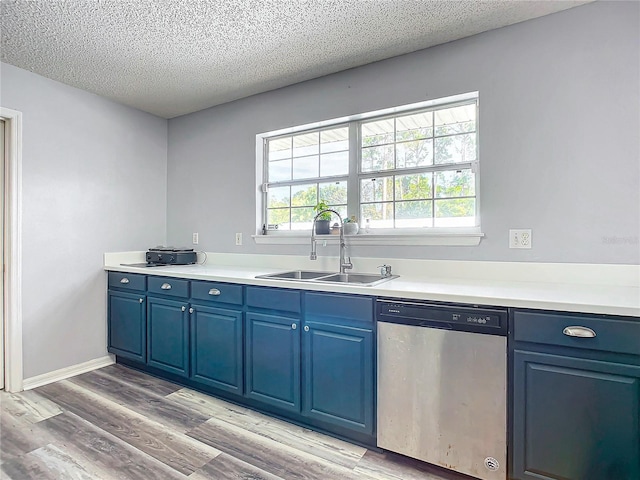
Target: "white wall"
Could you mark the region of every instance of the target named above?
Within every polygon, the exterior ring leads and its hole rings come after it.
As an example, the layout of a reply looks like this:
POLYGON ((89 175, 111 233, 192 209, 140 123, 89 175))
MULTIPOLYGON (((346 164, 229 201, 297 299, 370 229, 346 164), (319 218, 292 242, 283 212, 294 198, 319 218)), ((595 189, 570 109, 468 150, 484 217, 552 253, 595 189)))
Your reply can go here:
POLYGON ((255 134, 281 128, 476 90, 480 92, 481 218, 485 238, 478 247, 352 247, 352 256, 474 260, 610 263, 640 263, 640 149, 639 4, 635 2, 597 2, 480 35, 226 104, 169 121, 168 188, 168 242, 189 246, 192 232, 199 232, 201 249, 219 252, 305 254, 309 246, 257 246, 248 236, 255 233, 255 134), (508 228, 533 228, 533 250, 508 250, 508 228), (244 232, 245 246, 234 246, 234 232, 244 232))
POLYGON ((0 105, 23 112, 22 198, 23 212, 23 337, 24 377, 28 378, 106 355, 106 275, 102 268, 104 251, 142 250, 166 240, 166 193, 167 121, 9 65, 1 64, 0 105))

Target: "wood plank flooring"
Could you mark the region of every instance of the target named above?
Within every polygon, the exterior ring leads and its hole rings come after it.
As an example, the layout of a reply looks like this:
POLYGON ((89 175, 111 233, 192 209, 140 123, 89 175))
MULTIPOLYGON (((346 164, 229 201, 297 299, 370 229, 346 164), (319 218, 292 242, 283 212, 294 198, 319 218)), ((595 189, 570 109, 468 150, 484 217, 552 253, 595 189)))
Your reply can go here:
POLYGON ((471 478, 453 473, 392 453, 374 451, 315 432, 144 374, 120 365, 114 365, 18 394, 0 393, 0 479, 36 479, 170 480, 188 478, 194 480, 333 480, 463 480, 471 478))

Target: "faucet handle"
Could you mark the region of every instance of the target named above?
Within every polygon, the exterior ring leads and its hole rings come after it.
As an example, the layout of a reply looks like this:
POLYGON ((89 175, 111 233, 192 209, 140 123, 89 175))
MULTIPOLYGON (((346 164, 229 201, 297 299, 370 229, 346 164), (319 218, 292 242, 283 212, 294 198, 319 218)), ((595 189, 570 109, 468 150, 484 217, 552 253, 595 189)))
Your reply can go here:
POLYGON ((388 277, 392 275, 392 273, 391 269, 392 269, 391 265, 388 265, 384 264, 380 266, 377 267, 380 269, 380 275, 383 277, 388 277))

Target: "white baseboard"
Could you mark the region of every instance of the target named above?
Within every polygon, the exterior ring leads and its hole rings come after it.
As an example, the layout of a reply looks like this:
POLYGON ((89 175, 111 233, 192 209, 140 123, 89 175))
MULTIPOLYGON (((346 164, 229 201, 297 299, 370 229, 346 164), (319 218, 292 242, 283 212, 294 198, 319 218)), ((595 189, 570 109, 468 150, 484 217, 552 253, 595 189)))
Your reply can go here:
POLYGON ((67 367, 47 373, 28 378, 23 381, 23 389, 28 390, 68 378, 97 369, 110 365, 115 363, 115 357, 111 355, 102 357, 78 364, 67 367))

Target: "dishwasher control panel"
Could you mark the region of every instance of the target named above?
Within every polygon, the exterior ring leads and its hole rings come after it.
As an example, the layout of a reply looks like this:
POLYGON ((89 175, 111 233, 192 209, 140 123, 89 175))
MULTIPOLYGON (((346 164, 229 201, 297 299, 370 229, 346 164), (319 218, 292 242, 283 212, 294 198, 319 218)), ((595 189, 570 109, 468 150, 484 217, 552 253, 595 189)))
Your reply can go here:
POLYGON ((451 305, 433 304, 407 300, 378 299, 376 312, 378 321, 404 324, 422 327, 427 327, 499 335, 507 335, 507 310, 498 308, 451 305))

